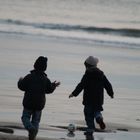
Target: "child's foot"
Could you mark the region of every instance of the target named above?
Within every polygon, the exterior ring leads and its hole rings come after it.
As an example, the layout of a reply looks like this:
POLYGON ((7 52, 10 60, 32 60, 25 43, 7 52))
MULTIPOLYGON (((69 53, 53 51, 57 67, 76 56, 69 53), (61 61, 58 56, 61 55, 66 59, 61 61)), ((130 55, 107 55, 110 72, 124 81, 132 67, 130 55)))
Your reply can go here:
POLYGON ((93 132, 84 132, 84 134, 86 138, 86 140, 94 140, 93 132))
POLYGON ((33 128, 29 130, 29 140, 35 140, 36 134, 37 134, 37 130, 33 128))
POLYGON ((86 132, 88 131, 84 132, 84 135, 92 135, 94 133, 92 132, 86 132))
POLYGON ((103 122, 103 118, 99 117, 97 119, 96 117, 96 122, 99 124, 100 128, 100 129, 104 130, 106 127, 105 123, 103 122))

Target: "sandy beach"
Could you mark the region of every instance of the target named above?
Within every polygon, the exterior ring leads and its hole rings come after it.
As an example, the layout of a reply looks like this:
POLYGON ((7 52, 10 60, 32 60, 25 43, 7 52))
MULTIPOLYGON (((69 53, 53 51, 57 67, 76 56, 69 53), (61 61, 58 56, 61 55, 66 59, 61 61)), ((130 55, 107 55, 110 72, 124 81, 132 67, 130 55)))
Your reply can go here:
POLYGON ((83 41, 73 41, 65 39, 54 38, 48 37, 48 38, 32 36, 0 34, 0 68, 1 66, 0 73, 0 89, 1 87, 0 96, 0 127, 5 128, 12 129, 14 133, 10 133, 0 132, 0 140, 26 140, 28 135, 21 124, 22 102, 23 93, 17 89, 16 83, 19 77, 23 76, 31 70, 34 61, 39 55, 43 55, 49 58, 47 73, 52 80, 60 80, 62 84, 54 94, 47 97, 47 101, 45 109, 43 110, 43 114, 40 126, 40 130, 38 135, 37 140, 66 139, 80 140, 85 138, 83 131, 77 130, 75 133, 75 137, 67 137, 67 129, 63 129, 56 126, 63 126, 67 127, 69 123, 75 123, 76 126, 81 127, 85 126, 83 111, 83 107, 81 103, 82 99, 82 94, 80 97, 70 100, 67 98, 81 77, 84 71, 83 62, 88 55, 97 55, 100 59, 99 67, 102 68, 114 85, 115 97, 113 101, 105 94, 105 103, 104 107, 105 109, 103 113, 107 127, 107 132, 95 132, 94 137, 95 140, 139 140, 140 136, 140 115, 139 111, 140 105, 140 95, 138 94, 140 90, 138 86, 139 82, 139 73, 140 67, 138 63, 140 59, 140 50, 127 49, 123 48, 115 48, 107 47, 105 50, 104 47, 97 44, 86 43, 83 41))
POLYGON ((43 110, 40 125, 40 129, 36 140, 84 140, 86 139, 82 132, 86 126, 84 119, 82 100, 82 93, 76 98, 69 99, 68 97, 75 87, 79 82, 85 71, 84 62, 87 57, 91 55, 96 57, 99 59, 99 63, 98 67, 103 71, 113 86, 114 94, 114 99, 110 99, 110 98, 105 91, 104 110, 102 113, 107 127, 104 132, 100 132, 97 125, 97 129, 94 134, 94 140, 140 140, 140 17, 140 0, 108 0, 104 1, 100 0, 0 0, 0 140, 28 140, 28 134, 21 123, 22 105, 22 101, 24 93, 17 88, 17 82, 20 77, 23 77, 33 69, 33 63, 40 55, 48 57, 48 67, 46 72, 49 78, 52 82, 56 80, 61 82, 61 84, 54 93, 46 96, 46 105, 43 110), (77 128, 75 133, 75 137, 67 137, 67 126, 72 122, 77 128))
MULTIPOLYGON (((133 139, 138 140, 140 136, 140 129, 138 128, 133 128, 130 126, 124 126, 120 124, 116 124, 114 125, 108 124, 108 127, 106 131, 104 132, 95 132, 93 136, 94 139, 93 140, 129 140, 133 139)), ((76 140, 86 140, 86 138, 83 133, 78 127, 75 133, 74 132, 75 136, 74 137, 70 137, 69 138, 67 129, 65 129, 63 128, 68 126, 60 126, 58 129, 58 126, 47 126, 45 127, 41 127, 39 131, 39 133, 37 137, 37 140, 46 140, 44 139, 51 140, 59 140, 63 139, 76 140)), ((1 122, 0 125, 0 140, 26 140, 28 139, 26 130, 23 128, 22 124, 13 123, 1 122), (3 127, 3 132, 2 130, 3 127)))

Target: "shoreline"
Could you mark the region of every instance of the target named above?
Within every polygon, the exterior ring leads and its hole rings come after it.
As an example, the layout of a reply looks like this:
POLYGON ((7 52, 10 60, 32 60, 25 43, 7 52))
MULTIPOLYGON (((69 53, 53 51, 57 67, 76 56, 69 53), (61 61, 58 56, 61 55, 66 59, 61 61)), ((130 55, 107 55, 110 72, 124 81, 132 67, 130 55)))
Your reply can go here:
MULTIPOLYGON (((67 130, 67 126, 42 126, 41 124, 38 135, 37 136, 37 140, 45 140, 45 139, 49 140, 53 140, 60 139, 58 140, 65 139, 75 139, 75 138, 80 140, 81 139, 85 139, 85 137, 83 134, 84 131, 82 130, 86 127, 81 126, 77 126, 76 132, 75 133, 75 137, 72 138, 67 136, 68 131, 67 130)), ((97 137, 101 137, 104 139, 102 140, 106 140, 106 137, 111 137, 111 140, 117 140, 113 138, 119 137, 122 138, 124 134, 128 139, 129 140, 132 140, 130 139, 129 139, 129 135, 135 135, 139 137, 140 135, 140 128, 135 128, 128 125, 129 126, 118 124, 112 123, 107 123, 107 127, 105 131, 95 131, 93 135, 96 139, 97 140, 101 140, 97 137)), ((4 128, 5 128, 5 132, 1 132, 1 129, 0 130, 0 140, 28 140, 28 135, 27 131, 26 131, 21 123, 4 122, 0 122, 0 128, 4 128), (12 132, 14 133, 9 132, 8 133, 9 129, 14 131, 12 132)), ((139 139, 134 139, 137 140, 139 139)))
MULTIPOLYGON (((111 130, 129 132, 140 132, 140 127, 135 127, 128 124, 129 125, 117 123, 112 123, 106 122, 106 130, 111 130)), ((5 128, 14 129, 25 130, 23 125, 21 124, 23 123, 7 122, 0 122, 0 128, 5 128)), ((40 123, 40 129, 45 130, 67 130, 67 126, 65 125, 48 125, 46 124, 44 125, 40 123)), ((84 130, 86 127, 86 125, 76 125, 76 122, 75 124, 78 131, 84 131, 84 130)), ((98 131, 99 129, 98 125, 97 127, 96 125, 97 131, 97 132, 101 132, 103 131, 98 131)))

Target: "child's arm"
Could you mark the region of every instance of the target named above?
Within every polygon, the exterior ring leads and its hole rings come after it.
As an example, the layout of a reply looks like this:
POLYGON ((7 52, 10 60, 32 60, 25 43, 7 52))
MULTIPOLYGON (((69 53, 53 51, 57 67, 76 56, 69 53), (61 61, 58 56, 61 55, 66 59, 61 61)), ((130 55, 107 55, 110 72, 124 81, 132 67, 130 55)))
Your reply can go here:
POLYGON ((20 90, 25 91, 27 90, 28 82, 28 75, 24 77, 25 78, 21 77, 19 79, 17 85, 20 90))
POLYGON ((77 85, 75 89, 69 96, 69 98, 74 97, 75 95, 75 97, 79 95, 80 93, 84 88, 85 83, 86 81, 86 77, 87 79, 86 75, 84 75, 81 80, 79 84, 77 85))
POLYGON ((45 90, 47 94, 49 94, 53 92, 56 88, 56 86, 57 88, 60 84, 61 83, 56 81, 52 82, 47 78, 46 81, 46 89, 45 90))
POLYGON ((108 79, 107 79, 105 75, 104 76, 104 87, 106 90, 108 94, 111 98, 114 98, 114 94, 112 86, 108 79))
POLYGON ((69 96, 69 98, 71 98, 75 96, 71 93, 69 96))

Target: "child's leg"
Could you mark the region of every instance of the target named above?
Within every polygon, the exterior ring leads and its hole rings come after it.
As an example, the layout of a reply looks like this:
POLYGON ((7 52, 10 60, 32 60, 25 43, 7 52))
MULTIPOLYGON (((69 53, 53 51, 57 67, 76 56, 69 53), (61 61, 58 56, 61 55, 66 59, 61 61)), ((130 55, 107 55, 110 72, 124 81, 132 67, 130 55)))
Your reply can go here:
POLYGON ((93 133, 95 129, 94 118, 94 113, 93 108, 89 106, 85 106, 84 109, 85 120, 88 128, 87 129, 87 133, 91 133, 92 134, 93 133))
POLYGON ((34 111, 30 110, 24 108, 23 113, 21 118, 24 126, 28 131, 29 133, 29 140, 34 140, 36 136, 37 132, 35 128, 32 124, 30 120, 31 120, 31 117, 33 112, 34 111))
POLYGON ((32 117, 32 121, 31 122, 32 124, 35 128, 38 133, 39 125, 41 118, 42 111, 34 111, 32 117))
POLYGON ((32 113, 32 111, 24 108, 21 119, 24 126, 24 127, 28 130, 32 129, 34 127, 30 121, 32 113))
POLYGON ((96 121, 99 125, 101 129, 105 129, 106 127, 104 122, 103 121, 103 117, 100 111, 96 111, 95 113, 95 117, 96 121))

